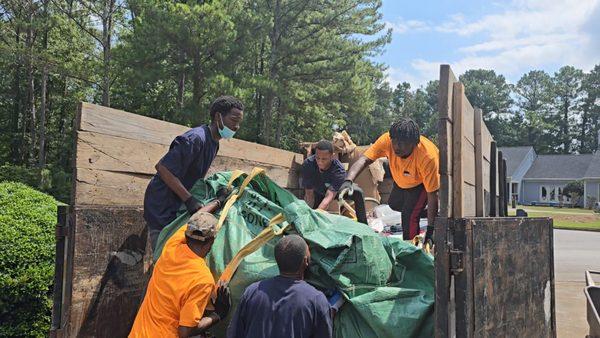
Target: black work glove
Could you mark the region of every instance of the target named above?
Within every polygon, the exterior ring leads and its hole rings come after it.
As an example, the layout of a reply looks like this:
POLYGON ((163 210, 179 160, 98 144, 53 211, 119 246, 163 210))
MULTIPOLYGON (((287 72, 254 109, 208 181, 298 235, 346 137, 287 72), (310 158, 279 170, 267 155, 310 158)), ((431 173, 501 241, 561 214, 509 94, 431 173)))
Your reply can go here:
POLYGON ((219 203, 219 207, 222 207, 225 203, 229 197, 232 191, 232 189, 226 187, 222 187, 224 188, 219 189, 216 194, 216 199, 219 203))
POLYGON ((340 187, 339 191, 340 193, 345 190, 347 190, 347 196, 352 196, 353 194, 353 181, 348 179, 344 181, 340 187))
POLYGON ((190 196, 184 203, 189 214, 192 215, 196 213, 202 206, 203 205, 199 203, 199 201, 192 196, 190 196))
POLYGON ((434 243, 433 240, 434 227, 428 225, 427 228, 424 239, 423 246, 424 247, 427 245, 425 244, 429 244, 430 248, 432 248, 434 243))
POLYGON ((220 318, 221 320, 225 319, 229 312, 232 303, 231 299, 230 290, 227 284, 219 282, 217 292, 217 296, 214 304, 215 312, 220 318))

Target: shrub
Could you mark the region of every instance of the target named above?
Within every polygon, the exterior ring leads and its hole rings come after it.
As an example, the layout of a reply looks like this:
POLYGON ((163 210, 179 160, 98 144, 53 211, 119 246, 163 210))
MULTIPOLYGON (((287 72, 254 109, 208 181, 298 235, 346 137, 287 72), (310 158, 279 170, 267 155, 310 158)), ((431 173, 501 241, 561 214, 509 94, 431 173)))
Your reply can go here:
POLYGON ((47 337, 50 325, 52 285, 54 272, 55 234, 57 203, 54 198, 33 189, 21 183, 3 181, 0 185, 0 249, 0 308, 0 337, 47 337))
POLYGON ((61 168, 50 165, 42 169, 35 167, 30 168, 23 166, 6 163, 0 166, 0 182, 7 181, 20 182, 48 194, 65 203, 69 203, 71 186, 71 177, 70 173, 63 171, 61 168))
POLYGON ((567 196, 571 198, 571 205, 574 206, 578 205, 581 197, 583 196, 584 192, 584 186, 582 181, 572 181, 567 184, 562 190, 562 194, 563 196, 567 196))

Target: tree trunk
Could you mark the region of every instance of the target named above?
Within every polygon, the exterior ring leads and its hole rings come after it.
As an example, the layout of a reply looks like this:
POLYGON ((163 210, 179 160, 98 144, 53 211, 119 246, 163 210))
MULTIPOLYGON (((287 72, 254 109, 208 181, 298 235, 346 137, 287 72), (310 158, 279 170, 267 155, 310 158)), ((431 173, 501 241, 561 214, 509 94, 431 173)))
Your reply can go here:
MULTIPOLYGON (((16 63, 14 66, 14 77, 13 90, 14 94, 13 107, 13 112, 11 124, 11 132, 14 133, 11 138, 11 156, 13 163, 20 164, 22 163, 22 154, 20 150, 23 141, 23 137, 17 137, 19 130, 19 124, 24 120, 22 116, 22 105, 21 82, 21 71, 22 59, 20 55, 16 55, 16 63)), ((21 44, 20 37, 20 28, 17 26, 15 34, 16 34, 15 39, 16 45, 19 49, 21 44)))
POLYGON ((176 100, 177 108, 181 110, 182 109, 184 104, 185 82, 186 77, 184 64, 185 62, 185 56, 183 52, 181 52, 179 56, 179 60, 178 61, 180 69, 179 71, 178 86, 177 96, 176 100))
POLYGON ((283 124, 283 120, 285 115, 285 109, 284 105, 281 104, 281 101, 279 101, 277 112, 275 138, 275 145, 277 148, 281 148, 281 137, 283 124))
POLYGON ((110 72, 111 50, 111 43, 113 24, 113 20, 115 0, 105 0, 104 7, 102 25, 103 30, 102 34, 103 56, 103 72, 102 85, 103 89, 102 98, 102 105, 109 107, 110 105, 110 89, 111 83, 110 72))
MULTIPOLYGON (((270 36, 271 42, 271 46, 269 62, 269 83, 276 83, 278 76, 278 66, 277 68, 278 51, 280 35, 281 15, 280 16, 281 8, 281 0, 276 0, 273 11, 274 19, 274 24, 270 36)), ((264 113, 262 117, 261 126, 260 142, 269 146, 271 142, 271 124, 273 104, 275 97, 275 93, 273 89, 269 89, 266 99, 264 113)))
POLYGON ((45 63, 42 70, 41 89, 40 116, 39 119, 39 152, 38 165, 41 169, 45 166, 46 162, 46 124, 45 126, 47 103, 46 101, 47 95, 48 66, 45 63))
POLYGON ((193 89, 193 104, 197 107, 199 107, 201 103, 202 93, 202 72, 201 68, 200 55, 199 51, 195 51, 193 61, 193 77, 192 81, 193 89))
MULTIPOLYGON (((41 87, 41 91, 39 126, 39 142, 38 165, 41 169, 45 166, 46 162, 46 124, 47 102, 47 93, 48 71, 48 64, 44 59, 42 67, 41 87)), ((47 26, 44 31, 43 42, 42 42, 44 51, 46 51, 48 47, 48 33, 49 29, 47 26)), ((44 16, 47 17, 47 1, 44 6, 44 16)))
POLYGON ((586 107, 584 107, 582 114, 581 130, 580 135, 580 144, 579 151, 580 153, 584 153, 588 152, 586 148, 586 127, 588 123, 588 112, 586 107))
POLYGON ((35 95, 35 84, 33 59, 34 47, 34 34, 31 20, 27 32, 26 42, 28 53, 26 65, 28 89, 27 99, 28 105, 28 111, 30 115, 29 128, 30 135, 29 152, 29 159, 33 160, 35 157, 36 131, 36 118, 35 95))
POLYGON ((570 141, 568 137, 568 119, 569 101, 568 99, 564 99, 563 104, 563 120, 562 126, 563 153, 568 155, 569 151, 569 145, 570 141))

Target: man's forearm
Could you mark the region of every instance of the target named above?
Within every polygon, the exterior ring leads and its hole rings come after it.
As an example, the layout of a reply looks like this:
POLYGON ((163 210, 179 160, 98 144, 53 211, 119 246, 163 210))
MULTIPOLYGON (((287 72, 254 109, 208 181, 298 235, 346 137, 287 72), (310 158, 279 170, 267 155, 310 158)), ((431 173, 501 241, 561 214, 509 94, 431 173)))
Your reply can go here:
POLYGON ((328 189, 326 195, 323 199, 317 209, 326 210, 329 208, 329 205, 335 197, 336 193, 336 192, 329 190, 328 189))
POLYGON ((162 179, 165 183, 182 201, 186 201, 191 195, 187 189, 183 185, 179 179, 169 171, 170 170, 160 163, 159 162, 156 166, 157 171, 162 179))
POLYGON ((427 210, 427 214, 428 226, 433 227, 434 225, 435 218, 437 217, 438 213, 438 193, 436 190, 435 192, 427 193, 428 201, 427 210))
POLYGON ((370 165, 373 161, 363 155, 354 163, 348 171, 346 177, 347 181, 348 180, 354 181, 358 175, 362 172, 366 166, 370 165))
POLYGON ((188 337, 200 335, 220 321, 219 316, 215 313, 211 313, 209 316, 201 318, 197 326, 195 327, 179 327, 179 337, 188 337))

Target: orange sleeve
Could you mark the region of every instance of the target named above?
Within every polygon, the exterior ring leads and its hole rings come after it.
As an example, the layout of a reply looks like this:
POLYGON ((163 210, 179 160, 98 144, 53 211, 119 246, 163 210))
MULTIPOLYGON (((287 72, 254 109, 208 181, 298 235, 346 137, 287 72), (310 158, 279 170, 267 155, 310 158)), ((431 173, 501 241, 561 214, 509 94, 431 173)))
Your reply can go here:
POLYGON ((213 284, 204 283, 196 285, 190 292, 187 299, 180 312, 179 323, 180 326, 193 327, 197 326, 200 320, 203 316, 204 311, 210 299, 211 293, 213 288, 213 284))
POLYGON ((424 160, 419 168, 420 174, 423 178, 423 183, 424 187, 427 192, 433 192, 439 190, 440 186, 439 161, 435 159, 430 159, 424 160))
POLYGON ((387 157, 388 151, 391 147, 391 140, 388 132, 380 136, 373 145, 372 145, 364 152, 364 156, 365 156, 371 160, 374 161, 382 157, 387 157))

